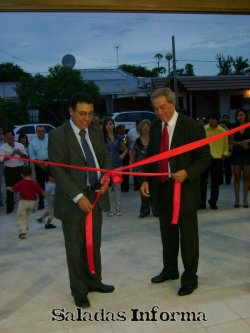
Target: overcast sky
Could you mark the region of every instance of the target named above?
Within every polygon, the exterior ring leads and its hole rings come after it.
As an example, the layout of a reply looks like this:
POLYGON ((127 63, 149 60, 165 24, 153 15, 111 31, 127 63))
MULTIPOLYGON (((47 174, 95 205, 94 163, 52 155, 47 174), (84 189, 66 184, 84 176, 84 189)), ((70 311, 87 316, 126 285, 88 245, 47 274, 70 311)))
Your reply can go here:
MULTIPOLYGON (((118 64, 141 65, 151 69, 156 66, 155 53, 165 54, 172 51, 172 45, 171 36, 175 36, 177 68, 184 67, 186 63, 193 63, 196 75, 214 75, 218 73, 216 65, 216 54, 239 56, 250 59, 250 17, 242 15, 152 14, 128 13, 7 13, 0 12, 1 27, 0 32, 0 63, 9 62, 17 64, 26 71, 33 73, 46 73, 48 68, 61 63, 62 57, 66 54, 73 54, 76 60, 75 68, 79 69, 96 68, 117 68, 117 55, 116 51, 118 46, 118 64)), ((160 65, 167 67, 166 59, 160 65)))

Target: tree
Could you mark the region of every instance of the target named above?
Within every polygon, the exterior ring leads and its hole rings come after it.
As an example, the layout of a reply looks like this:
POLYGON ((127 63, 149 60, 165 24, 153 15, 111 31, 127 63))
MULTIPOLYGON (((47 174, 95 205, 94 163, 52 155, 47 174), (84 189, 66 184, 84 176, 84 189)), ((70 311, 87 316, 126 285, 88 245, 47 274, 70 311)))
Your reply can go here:
POLYGON ((217 54, 216 59, 218 62, 217 67, 219 68, 219 72, 218 75, 242 75, 246 74, 250 72, 250 68, 247 57, 245 60, 242 56, 237 57, 237 56, 234 58, 228 55, 226 59, 222 54, 217 54))
POLYGON ((157 76, 155 77, 161 76, 166 73, 166 68, 162 66, 158 67, 156 67, 152 69, 152 73, 155 74, 152 76, 157 76))
POLYGON ((228 55, 226 59, 222 54, 218 54, 216 55, 216 59, 218 62, 217 67, 219 68, 219 72, 218 75, 231 75, 233 73, 232 69, 233 61, 234 61, 232 57, 228 55))
POLYGON ((120 68, 128 73, 132 74, 137 77, 149 77, 153 76, 152 73, 152 71, 148 69, 147 68, 142 66, 122 64, 118 67, 120 68))
MULTIPOLYGON (((180 76, 195 76, 194 71, 194 69, 193 65, 188 63, 189 64, 186 64, 184 68, 180 68, 176 70, 176 73, 177 77, 180 76)), ((171 76, 173 76, 173 70, 170 75, 171 76)))
POLYGON ((29 75, 28 73, 27 73, 17 65, 15 65, 12 63, 6 62, 8 63, 4 63, 0 64, 0 82, 18 82, 21 77, 29 75))
POLYGON ((244 59, 242 58, 244 57, 240 56, 233 59, 234 73, 236 75, 243 75, 250 71, 248 60, 249 59, 244 59))
POLYGON ((33 77, 23 77, 17 86, 17 94, 24 108, 35 108, 39 109, 40 113, 45 120, 55 125, 58 125, 62 123, 69 117, 68 112, 69 101, 71 96, 74 92, 83 90, 91 95, 94 100, 96 105, 100 102, 100 96, 98 87, 92 82, 83 82, 80 71, 68 67, 64 67, 60 65, 56 65, 56 66, 49 68, 49 74, 45 76, 38 74, 33 77))
POLYGON ((160 65, 160 61, 163 59, 163 55, 160 53, 156 53, 158 54, 155 54, 154 58, 157 59, 157 66, 159 69, 160 65))
POLYGON ((19 103, 15 100, 7 100, 0 98, 0 111, 1 127, 6 128, 4 129, 10 128, 10 129, 14 127, 14 125, 15 125, 28 122, 28 115, 27 110, 22 108, 21 104, 19 103))
POLYGON ((194 73, 194 68, 192 64, 188 63, 185 65, 185 74, 183 75, 188 76, 192 76, 196 75, 194 73))

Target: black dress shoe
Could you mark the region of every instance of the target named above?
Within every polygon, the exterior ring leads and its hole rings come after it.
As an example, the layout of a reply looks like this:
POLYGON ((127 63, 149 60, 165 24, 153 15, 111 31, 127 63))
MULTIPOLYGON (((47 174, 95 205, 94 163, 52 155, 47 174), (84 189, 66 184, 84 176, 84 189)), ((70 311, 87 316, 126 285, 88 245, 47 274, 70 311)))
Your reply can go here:
POLYGON ((88 296, 84 296, 80 297, 74 297, 74 301, 76 306, 81 308, 85 308, 90 307, 90 303, 87 297, 88 296))
POLYGON ((88 287, 90 288, 88 288, 90 292, 93 291, 103 293, 109 293, 114 291, 115 289, 113 285, 110 285, 102 284, 96 288, 88 287))
POLYGON ((216 210, 218 209, 218 206, 210 200, 208 201, 211 209, 216 210))
POLYGON ((174 280, 179 278, 179 274, 178 274, 171 276, 170 275, 163 272, 160 273, 160 274, 152 278, 151 281, 153 283, 160 283, 164 282, 168 280, 174 280))
POLYGON ((198 283, 196 283, 190 286, 181 286, 181 287, 178 292, 178 295, 181 296, 189 295, 189 294, 193 293, 194 290, 198 288, 198 283))
POLYGON ((141 214, 137 217, 142 218, 143 218, 149 215, 151 213, 147 213, 145 214, 141 214))

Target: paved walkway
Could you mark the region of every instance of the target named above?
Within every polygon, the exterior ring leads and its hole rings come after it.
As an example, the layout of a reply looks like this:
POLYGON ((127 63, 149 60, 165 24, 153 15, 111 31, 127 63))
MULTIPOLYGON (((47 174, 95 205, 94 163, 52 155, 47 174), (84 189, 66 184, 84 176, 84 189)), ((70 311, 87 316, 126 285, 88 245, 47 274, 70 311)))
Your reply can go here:
MULTIPOLYGON (((199 212, 200 242, 199 287, 191 296, 178 297, 179 281, 177 280, 155 285, 150 282, 150 278, 160 272, 162 267, 160 238, 158 220, 152 216, 138 220, 139 192, 122 193, 124 215, 120 217, 104 218, 102 250, 103 266, 103 282, 114 283, 116 290, 111 294, 89 293, 91 307, 86 311, 77 311, 70 293, 62 231, 60 221, 56 221, 57 228, 53 230, 45 230, 43 225, 36 222, 39 212, 34 213, 31 219, 29 237, 25 240, 18 240, 14 213, 6 216, 4 209, 0 208, 0 333, 76 333, 81 332, 92 333, 140 333, 162 332, 219 333, 250 333, 250 285, 249 281, 250 271, 249 263, 250 243, 250 209, 233 208, 234 195, 231 186, 223 185, 221 189, 218 212, 208 209, 199 212)), ((182 272, 182 265, 180 261, 180 272, 182 272)))

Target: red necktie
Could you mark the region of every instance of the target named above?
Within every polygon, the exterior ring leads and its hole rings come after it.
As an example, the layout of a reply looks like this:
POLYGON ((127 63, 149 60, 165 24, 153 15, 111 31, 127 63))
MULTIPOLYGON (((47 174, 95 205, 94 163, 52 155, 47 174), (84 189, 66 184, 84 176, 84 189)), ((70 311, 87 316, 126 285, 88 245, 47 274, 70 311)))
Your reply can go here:
MULTIPOLYGON (((164 152, 169 150, 169 138, 167 126, 169 125, 166 122, 165 125, 161 134, 160 151, 160 153, 164 152)), ((164 159, 160 161, 158 161, 158 172, 160 173, 164 173, 168 172, 168 159, 164 159)), ((169 176, 160 176, 158 177, 161 182, 164 183, 168 177, 169 176)))

